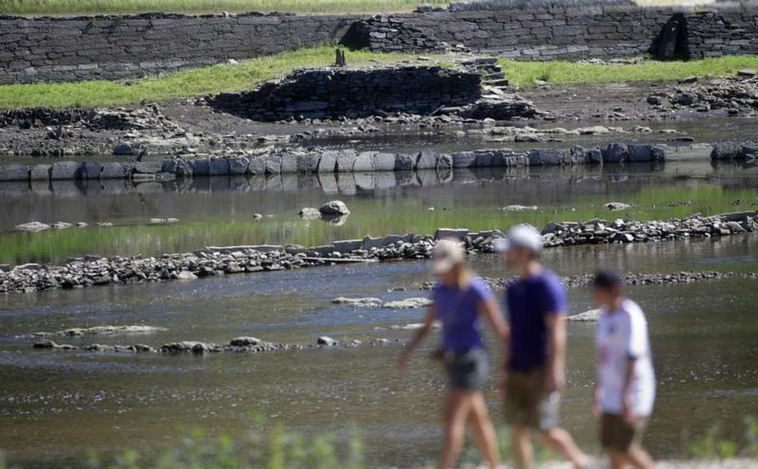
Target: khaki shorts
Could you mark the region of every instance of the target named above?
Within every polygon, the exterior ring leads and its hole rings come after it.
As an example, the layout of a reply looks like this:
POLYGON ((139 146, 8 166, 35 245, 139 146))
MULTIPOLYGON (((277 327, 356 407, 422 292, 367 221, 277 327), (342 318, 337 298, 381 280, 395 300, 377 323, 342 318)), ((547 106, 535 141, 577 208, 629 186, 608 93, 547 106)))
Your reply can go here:
POLYGON ((560 402, 558 394, 549 395, 544 391, 545 373, 544 368, 539 368, 526 373, 514 371, 509 371, 505 391, 505 415, 506 423, 512 426, 519 426, 535 430, 546 431, 558 427, 560 402))
POLYGON ((629 422, 619 415, 604 413, 601 419, 601 442, 604 449, 624 454, 628 454, 632 449, 640 447, 648 419, 642 418, 629 422))

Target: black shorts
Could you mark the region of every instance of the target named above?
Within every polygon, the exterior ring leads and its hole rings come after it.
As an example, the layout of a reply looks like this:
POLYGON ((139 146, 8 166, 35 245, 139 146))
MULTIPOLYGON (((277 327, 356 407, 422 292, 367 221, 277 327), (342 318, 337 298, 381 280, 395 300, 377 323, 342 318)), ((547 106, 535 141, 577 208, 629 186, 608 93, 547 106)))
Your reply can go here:
POLYGON ((445 358, 445 365, 448 375, 450 387, 454 389, 477 391, 481 391, 487 380, 489 373, 489 363, 486 351, 480 348, 476 348, 461 354, 451 354, 445 358))

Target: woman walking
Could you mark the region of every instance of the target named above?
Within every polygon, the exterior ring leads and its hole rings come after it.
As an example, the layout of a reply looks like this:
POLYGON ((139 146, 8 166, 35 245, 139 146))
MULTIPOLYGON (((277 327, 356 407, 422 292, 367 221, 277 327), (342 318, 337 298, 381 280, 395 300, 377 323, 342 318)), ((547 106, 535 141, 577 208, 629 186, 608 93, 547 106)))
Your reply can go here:
POLYGON ((438 243, 434 254, 432 270, 438 278, 432 294, 433 303, 429 306, 425 323, 405 349, 398 360, 398 368, 402 373, 412 352, 431 330, 437 319, 442 323, 443 337, 439 355, 444 360, 450 386, 444 410, 445 439, 440 465, 440 469, 450 469, 458 458, 464 442, 466 424, 470 424, 478 449, 487 461, 490 469, 497 468, 499 458, 495 433, 487 411, 482 390, 489 374, 488 357, 485 351, 480 322, 481 315, 486 317, 496 331, 500 343, 507 343, 508 329, 492 293, 482 279, 474 275, 465 262, 465 251, 459 242, 452 240, 443 240, 438 243))

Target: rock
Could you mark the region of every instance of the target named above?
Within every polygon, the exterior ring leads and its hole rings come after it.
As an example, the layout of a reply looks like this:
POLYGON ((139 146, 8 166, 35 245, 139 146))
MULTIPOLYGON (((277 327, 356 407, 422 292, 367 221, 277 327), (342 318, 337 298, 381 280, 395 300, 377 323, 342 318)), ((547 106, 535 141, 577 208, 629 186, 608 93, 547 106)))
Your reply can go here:
POLYGON ((262 343, 260 339, 253 337, 238 337, 230 341, 230 346, 241 347, 256 346, 262 343))
POLYGON ((350 212, 345 203, 339 200, 334 200, 329 202, 328 202, 320 207, 319 210, 322 215, 329 216, 341 216, 348 215, 350 212))
POLYGON ((758 71, 754 70, 749 70, 745 69, 747 70, 739 70, 736 74, 740 77, 752 78, 758 76, 758 71))
POLYGON ((338 151, 324 151, 321 155, 318 166, 317 172, 322 173, 332 173, 337 171, 337 160, 339 153, 338 151))
POLYGON ((50 229, 52 226, 36 221, 18 225, 15 228, 20 231, 30 232, 34 232, 34 233, 50 229))
POLYGON ((52 225, 52 229, 53 228, 57 230, 61 230, 70 228, 74 225, 69 223, 63 222, 57 222, 52 225))
POLYGON ((228 160, 229 164, 228 173, 232 175, 242 175, 247 174, 249 165, 250 163, 248 159, 243 157, 235 157, 228 160))
POLYGON ((388 309, 410 309, 424 307, 432 304, 432 300, 427 298, 419 297, 415 297, 396 301, 391 301, 383 304, 382 307, 388 309))
POLYGON ((13 181, 29 181, 30 177, 30 167, 26 165, 14 164, 8 165, 0 165, 0 182, 13 181))
POLYGON ((514 205, 510 205, 501 208, 502 211, 520 212, 525 211, 536 211, 538 210, 538 206, 532 206, 514 205))
POLYGON ((355 251, 362 249, 364 244, 362 239, 357 239, 355 240, 346 240, 336 241, 332 243, 335 252, 343 254, 349 254, 355 251))
POLYGON ((185 270, 178 273, 176 275, 177 280, 187 281, 194 280, 198 278, 194 273, 185 270))
POLYGON ((373 159, 373 163, 374 171, 380 172, 387 171, 394 171, 396 162, 396 154, 378 152, 374 155, 373 159))
POLYGON ((230 174, 230 160, 226 158, 212 158, 209 162, 209 176, 226 176, 230 174))
POLYGON ((603 205, 604 208, 610 211, 619 211, 626 210, 633 207, 632 205, 619 202, 610 202, 603 205))
POLYGON ((597 322, 600 318, 602 313, 602 309, 594 309, 578 314, 569 316, 567 319, 574 322, 597 322))
POLYGON ((315 208, 306 207, 302 209, 298 213, 301 218, 310 220, 311 219, 320 219, 322 214, 320 210, 315 208))
POLYGON ((52 165, 40 164, 31 167, 30 172, 30 179, 33 181, 46 181, 50 179, 51 175, 52 165))
POLYGON ((322 336, 317 339, 317 345, 328 346, 332 346, 337 345, 338 342, 331 338, 327 336, 322 336))
POLYGON ((111 162, 107 162, 102 165, 102 168, 100 174, 100 179, 125 179, 129 177, 131 173, 132 169, 131 165, 123 163, 111 162))
POLYGON ((354 163, 353 172, 374 172, 374 157, 376 154, 376 152, 361 152, 357 157, 354 163))
POLYGON ((618 143, 610 143, 604 153, 604 163, 622 163, 627 161, 629 156, 628 148, 626 144, 618 143))
POLYGON ((377 307, 382 305, 382 301, 380 299, 371 297, 363 298, 353 298, 339 297, 333 300, 334 304, 351 306, 356 307, 377 307))
POLYGON ((432 152, 422 151, 417 157, 415 167, 416 170, 429 170, 436 169, 437 165, 437 154, 432 152))
POLYGON ((415 158, 409 155, 399 154, 395 156, 395 160, 394 171, 413 171, 415 164, 415 158))
POLYGON ((458 229, 444 228, 440 228, 436 230, 434 237, 436 241, 438 240, 454 238, 464 242, 469 233, 469 229, 458 229))
POLYGON ((112 152, 114 156, 139 156, 145 152, 144 148, 141 144, 137 143, 118 143, 114 148, 112 152))
POLYGON ((152 175, 161 172, 163 165, 163 161, 150 161, 148 162, 136 162, 132 164, 132 168, 134 173, 141 174, 145 174, 152 175))
POLYGON ((52 165, 50 180, 73 180, 77 178, 77 174, 80 168, 80 164, 75 162, 70 161, 58 162, 52 165))
POLYGON ((337 152, 336 157, 336 168, 337 172, 352 172, 357 158, 356 152, 352 150, 342 150, 337 152))

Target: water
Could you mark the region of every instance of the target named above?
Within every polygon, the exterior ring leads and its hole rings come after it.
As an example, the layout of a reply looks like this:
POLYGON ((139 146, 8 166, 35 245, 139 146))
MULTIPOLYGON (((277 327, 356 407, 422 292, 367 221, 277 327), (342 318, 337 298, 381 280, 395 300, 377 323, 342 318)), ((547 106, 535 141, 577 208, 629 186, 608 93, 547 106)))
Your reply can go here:
MULTIPOLYGON (((201 357, 34 351, 24 334, 75 327, 140 324, 165 327, 166 331, 145 335, 58 339, 64 343, 146 344, 156 346, 181 339, 221 343, 246 335, 277 342, 312 343, 323 334, 339 340, 406 339, 412 333, 390 327, 420 322, 423 310, 354 309, 330 303, 337 296, 372 296, 388 300, 426 294, 416 290, 387 292, 429 278, 424 262, 402 262, 227 276, 189 282, 104 287, 0 296, 0 446, 13 462, 25 467, 80 466, 84 450, 118 451, 129 446, 148 452, 160 449, 177 436, 177 426, 197 426, 239 434, 253 426, 253 414, 307 433, 332 432, 343 434, 352 423, 362 429, 371 466, 409 466, 435 459, 440 443, 440 405, 445 389, 442 371, 425 357, 435 344, 429 339, 403 379, 393 371, 399 345, 345 349, 282 352, 263 355, 220 354, 201 357)), ((292 184, 281 178, 265 190, 256 189, 255 181, 220 178, 144 188, 124 185, 118 190, 80 188, 37 193, 28 188, 7 190, 0 201, 1 261, 57 260, 93 252, 104 255, 187 251, 206 245, 298 242, 309 245, 364 235, 409 232, 429 233, 439 226, 506 228, 516 222, 627 216, 647 219, 748 209, 758 196, 758 177, 749 170, 711 167, 707 162, 669 163, 660 168, 645 167, 511 172, 456 173, 451 180, 416 173, 410 180, 394 174, 394 182, 339 192, 297 177, 292 184), (339 196, 354 211, 343 226, 298 219, 297 210, 339 196), (116 225, 20 235, 11 231, 13 225, 30 221, 113 221, 116 225), (632 212, 607 213, 600 206, 609 200, 635 203, 632 212), (148 217, 180 217, 175 227, 145 227, 148 217), (513 213, 496 210, 508 204, 539 205, 540 212, 513 213), (253 222, 255 212, 274 216, 253 222)), ((754 319, 758 291, 755 280, 732 279, 687 285, 634 287, 629 292, 648 313, 656 366, 660 380, 658 404, 646 443, 657 457, 683 456, 683 434, 700 435, 718 421, 728 437, 740 439, 743 415, 758 415, 758 324, 754 319)), ((545 261, 563 275, 581 274, 609 265, 626 272, 672 272, 682 270, 758 271, 758 237, 754 234, 716 240, 553 249, 545 252, 545 261)), ((589 412, 595 368, 591 324, 571 324, 564 422, 585 449, 598 453, 596 423, 589 412)), ((487 276, 503 275, 497 256, 476 256, 474 267, 487 276)), ((580 312, 590 308, 587 289, 570 291, 571 309, 580 312)), ((490 383, 486 396, 497 421, 501 424, 500 408, 490 383)))
POLYGON ((65 181, 42 184, 0 184, 0 228, 0 263, 63 262, 70 256, 96 255, 158 255, 195 250, 210 245, 277 244, 295 243, 311 247, 336 240, 412 232, 431 235, 437 227, 465 227, 473 230, 499 228, 504 229, 522 221, 541 226, 550 221, 627 217, 645 220, 687 216, 695 213, 712 214, 751 209, 758 201, 758 169, 730 165, 713 167, 702 157, 685 157, 657 167, 647 164, 599 168, 538 168, 511 170, 456 171, 445 176, 434 172, 258 177, 220 177, 134 185, 127 181, 65 181), (303 220, 297 215, 302 207, 316 207, 332 199, 342 199, 353 212, 339 226, 319 220, 303 220), (15 232, 14 226, 32 221, 88 223, 89 227, 37 233, 15 232), (632 211, 609 213, 601 205, 612 201, 636 204, 632 211), (507 212, 498 209, 515 204, 540 207, 536 212, 507 212), (179 218, 180 223, 169 226, 148 226, 150 218, 179 218), (101 221, 115 224, 109 228, 95 225, 101 221), (253 220, 256 212, 267 216, 261 220, 253 220))

